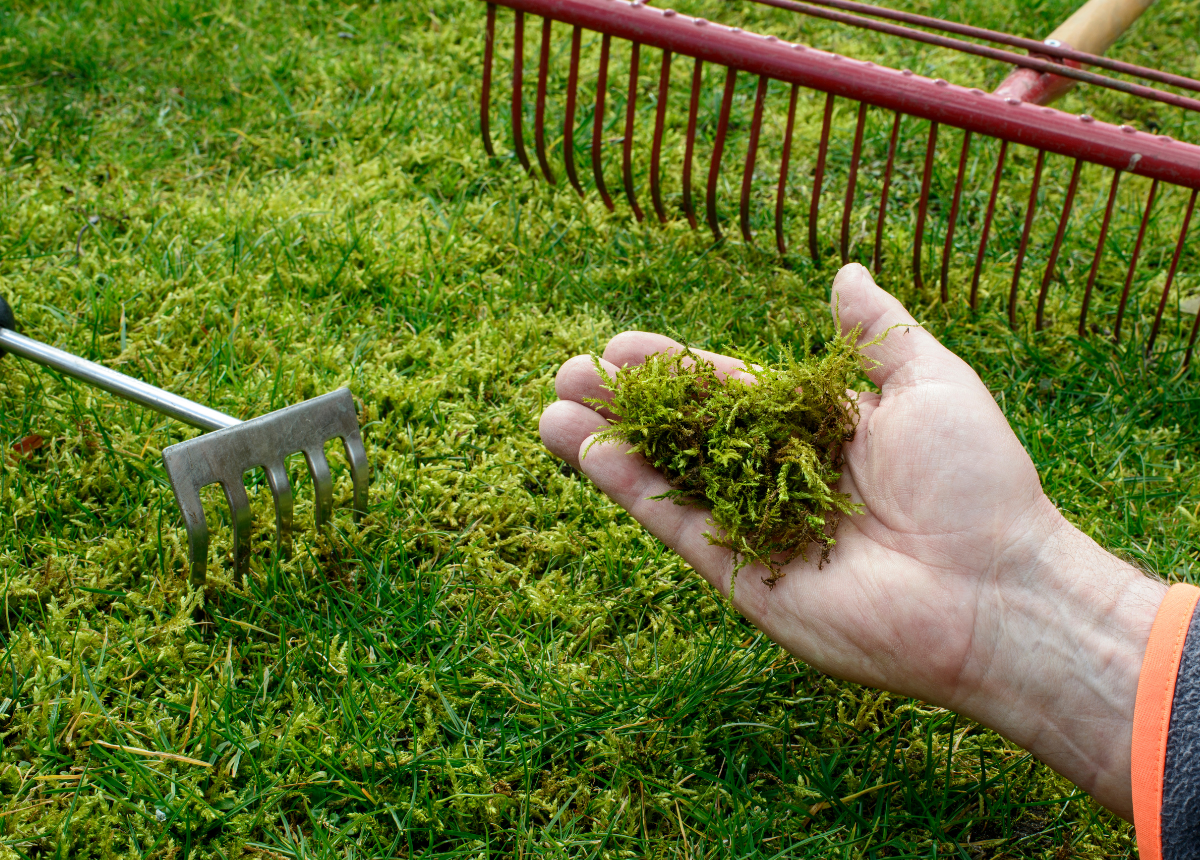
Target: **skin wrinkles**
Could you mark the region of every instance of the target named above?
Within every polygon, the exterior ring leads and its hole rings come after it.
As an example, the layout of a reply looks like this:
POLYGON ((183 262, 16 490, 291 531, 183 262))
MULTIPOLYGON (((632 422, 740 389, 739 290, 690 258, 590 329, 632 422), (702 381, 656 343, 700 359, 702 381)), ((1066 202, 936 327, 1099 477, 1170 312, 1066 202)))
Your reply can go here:
MULTIPOLYGON (((839 487, 867 510, 843 519, 827 565, 795 560, 772 591, 761 583, 766 569, 750 566, 738 574, 734 606, 793 655, 832 675, 953 708, 1024 746, 1120 815, 1131 816, 1129 765, 1132 715, 1137 676, 1151 622, 1166 589, 1110 555, 1066 521, 1044 494, 1035 467, 978 375, 922 328, 893 327, 912 319, 898 302, 874 285, 865 269, 851 264, 835 279, 833 300, 844 332, 861 322, 869 338, 886 331, 888 336, 864 350, 881 363, 867 373, 880 392, 859 394, 860 430, 847 446, 839 487)), ((564 363, 555 386, 562 400, 546 409, 540 427, 550 451, 574 464, 726 596, 734 563, 730 551, 707 544, 707 511, 649 498, 670 488, 665 479, 621 445, 596 445, 580 463, 581 446, 605 424, 604 414, 579 401, 607 395, 588 356, 564 363)), ((602 366, 610 372, 680 345, 661 335, 629 331, 609 341, 602 366)), ((697 351, 725 374, 739 374, 739 360, 697 351)))

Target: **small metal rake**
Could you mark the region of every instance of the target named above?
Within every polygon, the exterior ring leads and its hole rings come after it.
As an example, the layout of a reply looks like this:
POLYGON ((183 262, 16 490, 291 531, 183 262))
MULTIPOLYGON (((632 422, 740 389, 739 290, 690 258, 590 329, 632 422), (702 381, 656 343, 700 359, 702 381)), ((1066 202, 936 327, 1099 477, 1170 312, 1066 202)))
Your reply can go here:
MULTIPOLYGON (((547 143, 550 65, 560 49, 569 59, 561 140, 566 177, 581 197, 585 194, 576 160, 576 118, 581 102, 583 33, 600 36, 595 102, 591 109, 591 165, 597 192, 609 210, 615 206, 604 177, 605 110, 618 39, 628 43, 628 80, 620 154, 625 198, 638 221, 645 217, 634 178, 633 157, 640 69, 660 59, 657 84, 647 89, 655 107, 647 183, 654 215, 665 223, 671 216, 663 200, 664 127, 671 95, 673 68, 688 60, 690 84, 681 178, 682 213, 694 228, 698 221, 693 181, 705 66, 724 71, 705 189, 706 220, 716 240, 723 236, 717 193, 731 126, 731 108, 739 73, 758 80, 742 175, 738 221, 743 238, 752 243, 752 187, 769 174, 774 188, 774 239, 780 255, 789 247, 784 213, 797 207, 789 196, 798 151, 814 151, 807 215, 807 253, 820 262, 819 213, 835 172, 845 177, 839 248, 844 262, 850 257, 852 210, 873 192, 874 247, 870 259, 879 270, 894 174, 907 170, 920 177, 912 250, 912 278, 918 291, 927 285, 928 216, 936 212, 946 220, 939 281, 942 302, 950 298, 950 264, 957 251, 971 275, 968 302, 976 308, 1007 157, 1025 146, 1036 155, 1007 302, 1008 322, 1017 327, 1019 295, 1036 296, 1036 329, 1047 324, 1047 297, 1053 284, 1068 281, 1063 245, 1085 165, 1099 165, 1107 174, 1093 197, 1107 196, 1095 246, 1071 272, 1088 274, 1077 324, 1081 337, 1097 327, 1087 321, 1122 179, 1136 174, 1150 182, 1111 332, 1119 342, 1139 259, 1171 260, 1154 318, 1144 344, 1148 356, 1153 350, 1176 277, 1195 255, 1184 252, 1200 185, 1200 146, 1044 106, 1077 80, 1190 111, 1200 110, 1200 99, 1082 68, 1086 66, 1196 93, 1200 82, 1099 56, 1152 0, 1093 0, 1043 42, 848 0, 753 0, 761 4, 1018 66, 1018 70, 993 94, 758 34, 632 0, 488 0, 482 76, 481 129, 487 153, 495 155, 491 118, 497 46, 497 7, 513 10, 511 93, 506 111, 511 118, 511 149, 526 171, 556 183, 547 143), (1038 219, 1039 181, 1045 190, 1052 158, 1065 155, 1070 172, 1053 241, 1038 286, 1020 288, 1032 256, 1031 228, 1038 219), (864 126, 870 111, 884 111, 892 129, 881 183, 865 184, 864 126), (987 197, 986 213, 967 212, 964 177, 973 152, 990 137, 1000 146, 978 190, 987 197), (1182 188, 1187 202, 1168 216, 1182 227, 1172 247, 1148 248, 1147 225, 1158 217, 1169 185, 1182 188), (825 97, 820 140, 806 148, 795 133, 798 94, 803 88, 825 97), (838 99, 849 100, 857 120, 847 169, 831 157, 831 119, 838 99), (530 15, 542 21, 532 117, 532 154, 526 148, 526 29, 530 15), (782 142, 773 142, 774 163, 765 163, 764 102, 782 96, 787 108, 782 142), (923 164, 900 165, 897 158, 899 133, 916 123, 925 138, 923 164), (950 130, 957 130, 956 175, 950 182, 934 181, 940 127, 943 148, 950 130), (569 47, 555 47, 554 27, 570 31, 569 47), (954 189, 949 195, 930 191, 933 187, 954 189)), ((1187 340, 1184 367, 1189 363, 1200 325, 1200 314, 1187 340)))
POLYGON ((191 582, 201 586, 205 581, 210 534, 199 491, 212 483, 221 485, 232 512, 234 555, 239 574, 248 570, 252 516, 243 476, 255 467, 263 467, 275 504, 277 540, 280 552, 290 552, 294 500, 284 461, 289 455, 303 452, 315 487, 315 518, 318 528, 330 519, 332 511, 332 480, 323 445, 336 437, 342 440, 352 476, 355 519, 367 510, 368 465, 352 396, 347 387, 243 422, 222 413, 17 333, 11 308, 0 295, 0 356, 10 352, 193 426, 214 432, 163 449, 164 465, 183 516, 189 544, 191 582))

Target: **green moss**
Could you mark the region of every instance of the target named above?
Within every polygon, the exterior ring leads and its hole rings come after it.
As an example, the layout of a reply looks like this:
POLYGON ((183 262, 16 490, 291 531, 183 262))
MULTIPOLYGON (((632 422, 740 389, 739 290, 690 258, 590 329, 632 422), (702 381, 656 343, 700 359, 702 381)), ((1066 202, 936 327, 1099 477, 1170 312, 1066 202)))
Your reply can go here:
POLYGON ((655 354, 640 365, 623 368, 610 377, 597 360, 596 365, 613 397, 609 408, 622 419, 597 436, 596 441, 623 441, 664 474, 673 488, 661 497, 711 510, 713 530, 706 535, 711 543, 734 551, 735 573, 750 563, 762 563, 771 573, 764 581, 771 586, 783 576, 783 565, 818 547, 820 564, 827 560, 841 516, 861 510, 847 494, 836 491, 843 444, 854 437, 858 405, 844 394, 865 359, 855 346, 860 331, 856 329, 848 335, 835 335, 820 358, 785 352, 782 364, 766 367, 744 361, 749 380, 723 376, 712 363, 690 350, 655 354))

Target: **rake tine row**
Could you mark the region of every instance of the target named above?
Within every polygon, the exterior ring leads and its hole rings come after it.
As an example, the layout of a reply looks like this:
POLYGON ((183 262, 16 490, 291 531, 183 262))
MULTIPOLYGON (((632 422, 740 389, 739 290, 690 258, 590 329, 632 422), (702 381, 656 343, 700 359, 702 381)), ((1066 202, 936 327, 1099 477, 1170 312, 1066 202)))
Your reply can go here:
MULTIPOLYGON (((1032 149, 1036 158, 1013 262, 1006 313, 1011 326, 1017 327, 1021 279, 1030 258, 1035 223, 1048 216, 1037 209, 1048 154, 1072 157, 1071 174, 1037 290, 1035 328, 1045 328, 1050 290, 1057 277, 1085 163, 1096 163, 1112 171, 1107 203, 1080 310, 1078 330, 1084 334, 1123 172, 1133 172, 1151 180, 1111 335, 1118 342, 1162 182, 1200 188, 1200 148, 1038 106, 864 63, 649 6, 585 0, 499 0, 515 10, 511 106, 513 150, 522 167, 534 174, 523 140, 524 22, 526 13, 542 17, 534 125, 535 152, 542 177, 554 183, 547 146, 547 105, 554 22, 571 26, 570 61, 562 142, 566 176, 578 194, 585 195, 576 167, 575 153, 584 30, 600 35, 590 158, 596 190, 607 209, 616 209, 604 176, 604 128, 615 38, 630 43, 620 167, 622 190, 637 221, 645 218, 635 181, 634 156, 637 111, 647 47, 661 51, 654 115, 648 180, 650 204, 660 223, 672 217, 664 200, 663 165, 673 66, 681 55, 693 60, 681 165, 680 211, 692 227, 698 227, 695 174, 706 62, 723 68, 723 84, 704 183, 705 221, 715 240, 724 238, 718 193, 739 72, 753 74, 756 83, 736 215, 742 239, 754 243, 752 222, 755 180, 764 149, 765 106, 779 83, 788 88, 788 106, 774 190, 774 244, 781 255, 789 250, 784 216, 794 204, 787 195, 796 142, 797 104, 801 86, 824 95, 807 208, 807 253, 818 265, 824 249, 819 224, 823 194, 829 194, 831 148, 837 97, 847 99, 856 110, 848 167, 838 166, 836 176, 847 175, 836 247, 843 262, 853 258, 853 210, 859 199, 867 122, 872 109, 892 113, 886 161, 878 187, 878 205, 871 258, 876 270, 883 264, 885 228, 904 119, 928 125, 915 212, 911 276, 918 291, 927 287, 923 262, 942 125, 963 134, 940 250, 937 279, 941 301, 950 301, 950 266, 962 213, 973 143, 979 134, 999 140, 975 250, 968 301, 976 309, 1011 142, 1032 149)), ((483 82, 482 128, 489 153, 493 151, 488 119, 496 51, 496 3, 488 3, 483 82)), ((1146 348, 1153 348, 1182 256, 1195 201, 1189 207, 1146 348)))

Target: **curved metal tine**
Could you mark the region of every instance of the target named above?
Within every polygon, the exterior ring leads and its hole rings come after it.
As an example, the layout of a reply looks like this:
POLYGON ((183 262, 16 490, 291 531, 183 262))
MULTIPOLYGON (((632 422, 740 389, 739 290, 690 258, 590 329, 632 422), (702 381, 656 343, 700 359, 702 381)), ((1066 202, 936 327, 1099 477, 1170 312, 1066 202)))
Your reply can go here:
POLYGON ((1035 330, 1042 330, 1044 323, 1044 307, 1070 216, 1079 181, 1082 164, 1082 160, 1077 158, 1075 162, 1058 227, 1044 274, 1038 300, 1036 318, 1035 330))
POLYGON ((743 175, 740 205, 740 227, 744 240, 748 243, 753 243, 753 236, 750 225, 750 196, 761 131, 765 98, 768 86, 768 77, 760 76, 757 88, 755 104, 743 175))
POLYGON ((938 131, 938 122, 931 122, 930 126, 923 172, 913 250, 913 270, 914 286, 918 292, 922 292, 924 287, 921 262, 924 230, 927 213, 938 131))
POLYGON ((860 102, 857 117, 855 135, 848 178, 846 195, 843 210, 840 240, 840 252, 843 265, 849 261, 849 233, 856 187, 857 174, 861 157, 862 143, 866 119, 867 107, 866 102, 860 102))
POLYGON ((481 95, 480 120, 481 132, 486 153, 494 158, 495 152, 490 130, 490 111, 492 78, 494 62, 495 29, 496 21, 496 4, 489 2, 487 6, 487 17, 481 95))
POLYGON ((252 515, 242 476, 229 480, 222 480, 221 485, 231 509, 233 533, 233 548, 236 572, 240 576, 248 573, 249 565, 250 535, 252 524, 252 515))
POLYGON ((523 134, 523 85, 524 11, 517 10, 515 14, 511 110, 511 118, 514 148, 520 163, 531 174, 533 170, 525 148, 523 134))
POLYGON ((368 498, 369 466, 361 436, 356 433, 352 436, 342 437, 343 444, 350 470, 353 488, 354 504, 354 521, 358 521, 368 512, 368 498))
POLYGON ((1195 343, 1197 339, 1197 334, 1200 333, 1200 315, 1199 313, 1194 321, 1186 351, 1182 369, 1185 370, 1190 366, 1190 361, 1192 356, 1195 343))
POLYGON ((696 58, 693 71, 684 159, 682 171, 682 183, 683 205, 688 222, 694 230, 698 227, 692 192, 692 167, 697 128, 697 122, 703 75, 703 61, 696 58))
POLYGON ((1086 335, 1086 320, 1092 293, 1105 245, 1107 234, 1113 211, 1118 189, 1121 174, 1121 170, 1114 170, 1105 212, 1099 234, 1097 244, 1082 303, 1078 332, 1080 338, 1086 335))
POLYGON ((971 133, 968 129, 964 134, 956 180, 948 221, 946 237, 944 242, 942 262, 940 277, 941 301, 945 303, 949 301, 948 278, 950 261, 953 248, 953 239, 960 205, 971 138, 971 133))
POLYGON ((991 190, 981 233, 980 242, 973 273, 969 303, 972 310, 977 309, 978 289, 985 252, 994 215, 995 207, 1003 175, 1003 170, 1007 153, 1008 141, 1002 140, 998 156, 991 190))
POLYGON ((577 173, 575 161, 574 134, 581 47, 582 28, 576 25, 573 29, 566 103, 566 111, 564 121, 564 140, 563 147, 564 165, 568 179, 582 199, 585 195, 577 173))
POLYGON ((283 555, 290 555, 291 550, 294 506, 294 496, 287 474, 285 462, 281 461, 263 466, 275 504, 277 544, 283 555))
POLYGON ((597 189, 607 209, 611 211, 615 208, 604 179, 602 153, 604 116, 607 87, 609 61, 611 50, 611 36, 605 33, 602 38, 595 106, 593 119, 592 156, 593 171, 597 189))
POLYGON ((780 173, 778 184, 775 217, 776 246, 780 255, 786 254, 786 245, 783 224, 786 191, 795 121, 795 115, 799 88, 797 84, 792 84, 791 88, 787 121, 781 156, 780 173))
POLYGON ((1032 179, 1029 197, 1023 229, 1014 266, 1013 278, 1010 290, 1008 311, 1010 328, 1015 329, 1017 324, 1016 315, 1016 306, 1019 282, 1037 203, 1037 194, 1044 165, 1045 155, 1045 150, 1039 150, 1032 179))
POLYGON ((737 69, 728 66, 718 125, 716 131, 707 187, 707 221, 715 240, 721 240, 723 236, 720 226, 717 209, 717 188, 736 83, 737 69))
POLYGON ((543 16, 543 24, 539 63, 538 80, 535 113, 535 151, 542 173, 551 185, 556 185, 556 179, 549 165, 546 154, 545 137, 545 115, 547 82, 549 70, 552 29, 552 19, 543 16))
POLYGON ((835 95, 829 93, 826 98, 817 161, 814 174, 814 181, 810 206, 809 219, 809 245, 810 255, 814 263, 819 265, 819 254, 817 240, 817 220, 830 134, 831 122, 835 95))
POLYGON ((327 459, 322 448, 315 447, 310 449, 305 449, 304 454, 313 480, 314 490, 314 515, 316 526, 321 527, 330 520, 332 512, 332 479, 327 459))
POLYGON ((658 94, 658 98, 650 168, 650 183, 652 202, 660 223, 666 223, 667 218, 662 198, 661 179, 661 153, 669 95, 670 70, 672 59, 671 51, 663 49, 658 94))
POLYGON ((1160 327, 1161 322, 1181 257, 1200 190, 1193 188, 1189 201, 1172 261, 1162 293, 1146 349, 1147 356, 1151 355, 1160 327))
POLYGON ((873 258, 873 269, 877 274, 881 268, 883 258, 882 249, 883 231, 885 222, 888 199, 902 117, 902 113, 896 112, 894 118, 890 139, 885 171, 880 196, 880 204, 876 228, 873 258))
POLYGON ((190 581, 195 588, 203 587, 206 580, 206 568, 209 546, 209 532, 198 488, 189 482, 172 480, 172 488, 179 508, 183 516, 189 549, 190 581))
POLYGON ((1144 240, 1158 188, 1159 180, 1155 179, 1152 182, 1129 267, 1122 295, 1119 303, 1116 321, 1114 327, 1114 342, 1119 343, 1123 318, 1144 240))
POLYGON ((638 223, 644 220, 644 214, 637 201, 634 187, 632 157, 636 112, 641 44, 634 42, 631 49, 629 84, 626 103, 626 112, 622 159, 624 188, 627 199, 638 223))

